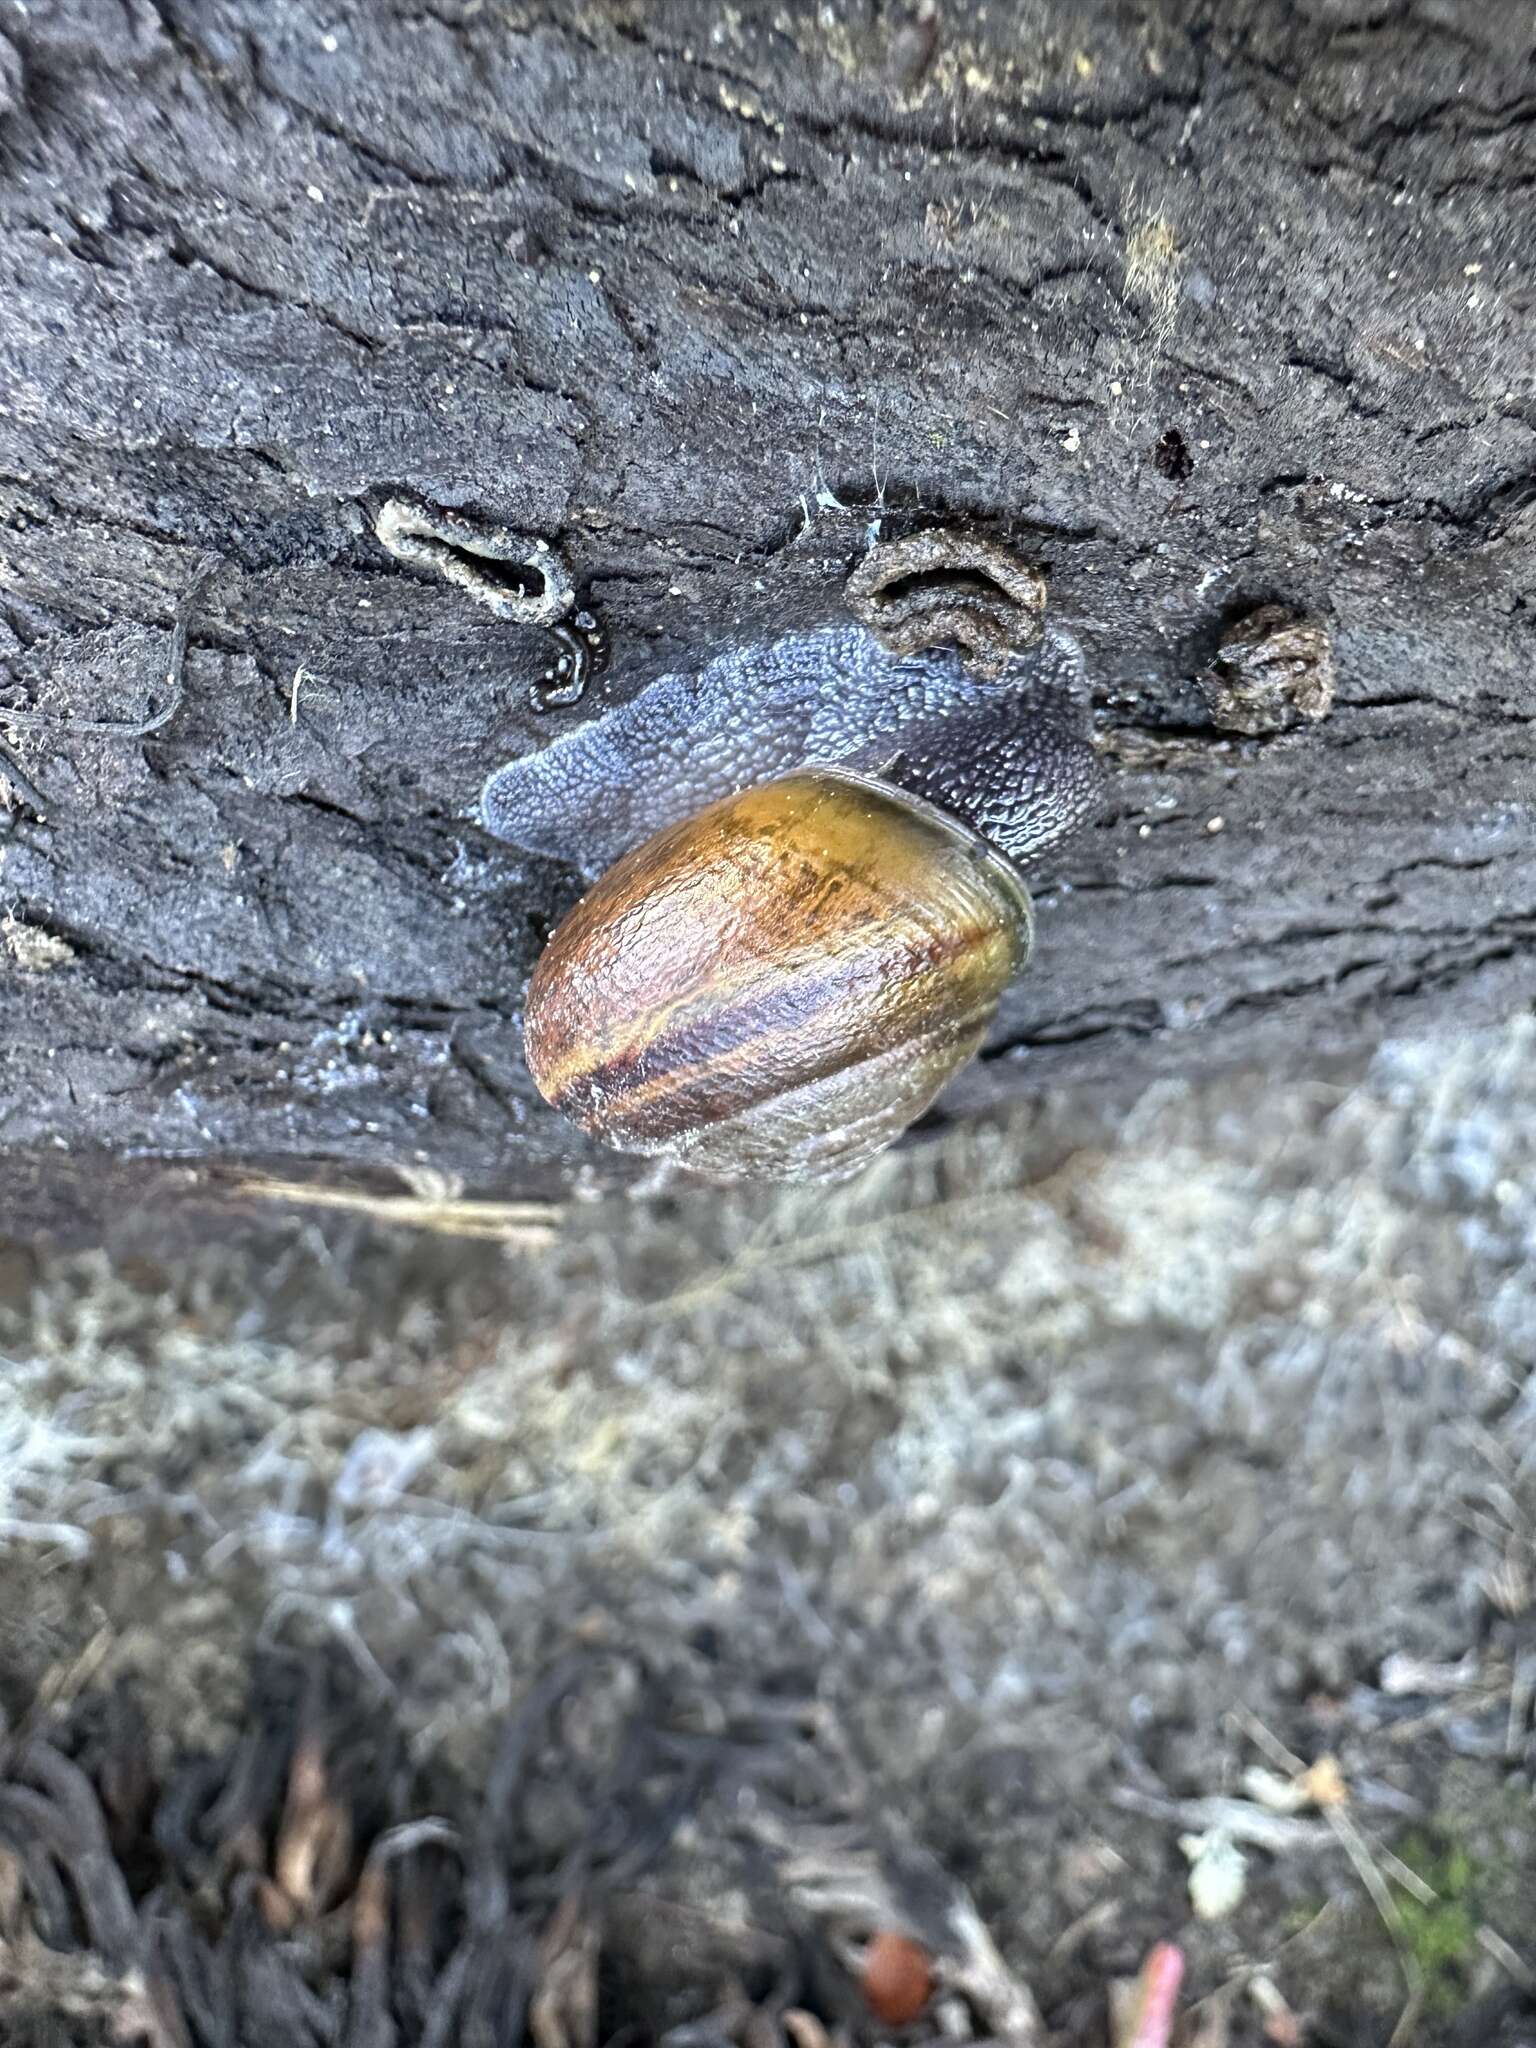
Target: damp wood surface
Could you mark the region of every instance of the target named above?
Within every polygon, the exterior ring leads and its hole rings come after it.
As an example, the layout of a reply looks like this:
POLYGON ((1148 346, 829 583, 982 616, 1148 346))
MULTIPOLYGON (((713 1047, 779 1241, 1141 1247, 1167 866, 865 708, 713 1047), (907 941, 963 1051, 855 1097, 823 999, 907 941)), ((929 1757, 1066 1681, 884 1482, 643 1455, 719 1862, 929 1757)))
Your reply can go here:
POLYGON ((533 1097, 516 1028, 525 979, 574 879, 481 833, 471 808, 489 769, 740 637, 841 614, 843 582, 872 533, 973 522, 1048 574, 1049 612, 1085 645, 1108 775, 1102 814, 1040 873, 1037 959, 1005 1003, 989 1054, 946 1098, 951 1115, 1062 1085, 1111 1091, 1230 1063, 1320 1062, 1384 1035, 1496 1016, 1530 1000, 1536 917, 1536 51, 1523 5, 958 6, 445 6, 47 2, 0 12, 0 705, 70 720, 145 720, 160 701, 174 605, 210 552, 177 716, 137 738, 5 722, 9 808, 0 830, 0 1133, 9 1228, 90 1229, 144 1191, 217 1205, 251 1168, 387 1188, 423 1169, 488 1198, 625 1178, 533 1097), (577 709, 530 709, 552 643, 384 552, 372 522, 397 493, 549 541, 612 641, 613 661, 577 709), (1231 619, 1267 603, 1328 622, 1338 687, 1326 720, 1264 739, 1221 730, 1200 682, 1231 619))

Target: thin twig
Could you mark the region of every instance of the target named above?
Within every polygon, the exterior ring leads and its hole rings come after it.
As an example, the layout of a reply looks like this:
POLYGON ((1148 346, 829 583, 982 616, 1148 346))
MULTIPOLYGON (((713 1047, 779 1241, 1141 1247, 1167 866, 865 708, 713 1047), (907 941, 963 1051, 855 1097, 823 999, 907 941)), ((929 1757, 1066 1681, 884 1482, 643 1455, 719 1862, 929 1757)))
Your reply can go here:
MULTIPOLYGON (((1408 1931, 1381 1867, 1345 1806, 1331 1803, 1321 1808, 1326 1825, 1347 1855, 1396 1948, 1408 1990, 1408 1999, 1390 2038, 1388 2048, 1399 2048, 1409 2037, 1422 2009, 1426 1988, 1423 1972, 1413 1951, 1408 1931)), ((1299 1779, 1308 1767, 1290 1751, 1247 1709, 1238 1707, 1232 1717, 1267 1755, 1299 1779)), ((1410 1892, 1424 1904, 1437 1902, 1438 1895, 1395 1857, 1383 1851, 1410 1892)))
POLYGON ((10 786, 14 793, 30 806, 40 820, 46 820, 51 801, 24 772, 10 749, 0 743, 0 775, 10 786))
POLYGON ((1507 1940, 1495 1930, 1485 1924, 1478 1927, 1476 1938, 1484 1949, 1526 1993, 1536 1992, 1536 1972, 1531 1969, 1507 1940))
POLYGON ((382 1194, 253 1175, 240 1182, 235 1192, 240 1196, 343 1211, 381 1221, 464 1238, 539 1247, 557 1240, 562 1212, 559 1205, 538 1201, 504 1202, 382 1194))
MULTIPOLYGON (((124 738, 143 737, 163 728, 177 714, 184 697, 184 674, 191 614, 198 597, 220 565, 219 557, 210 553, 202 556, 174 610, 170 653, 165 678, 168 694, 165 704, 140 720, 100 720, 77 718, 30 709, 0 707, 0 725, 23 730, 88 733, 124 738)), ((10 777, 9 765, 2 770, 10 777)), ((23 789, 30 802, 33 796, 23 789)))
POLYGON ((1158 1797, 1125 1786, 1110 1793, 1111 1802, 1121 1809, 1176 1823, 1188 1829, 1206 1831, 1221 1829, 1234 1839, 1279 1855, 1294 1849, 1322 1847, 1330 1832, 1323 1822, 1276 1815, 1248 1801, 1217 1796, 1179 1800, 1158 1797))

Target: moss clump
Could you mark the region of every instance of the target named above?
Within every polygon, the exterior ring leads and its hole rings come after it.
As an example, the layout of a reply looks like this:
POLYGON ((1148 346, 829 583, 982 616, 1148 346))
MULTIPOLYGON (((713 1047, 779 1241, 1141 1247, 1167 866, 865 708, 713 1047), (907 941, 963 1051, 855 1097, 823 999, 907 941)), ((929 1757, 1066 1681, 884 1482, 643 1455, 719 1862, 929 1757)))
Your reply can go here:
POLYGON ((1398 1901, 1405 1942, 1423 1977, 1426 2012, 1440 2018, 1459 2010, 1470 1994, 1472 1970, 1478 1955, 1478 1866, 1464 1845, 1435 1840, 1425 1835, 1412 1835, 1398 1847, 1399 1857, 1439 1895, 1432 1903, 1399 1892, 1398 1901))

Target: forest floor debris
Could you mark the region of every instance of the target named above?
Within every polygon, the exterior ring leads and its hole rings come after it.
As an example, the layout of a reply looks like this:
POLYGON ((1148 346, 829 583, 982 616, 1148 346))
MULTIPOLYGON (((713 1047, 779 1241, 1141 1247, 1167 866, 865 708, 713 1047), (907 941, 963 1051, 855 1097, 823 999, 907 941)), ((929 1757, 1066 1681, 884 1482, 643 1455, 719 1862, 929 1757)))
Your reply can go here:
POLYGON ((1128 1112, 1064 1100, 903 1153, 843 1190, 572 1205, 553 1242, 473 1242, 334 1211, 277 1216, 258 1244, 159 1266, 0 1247, 0 1695, 9 1726, 0 2013, 140 2013, 152 1978, 122 1955, 148 1925, 190 1985, 206 1964, 177 1946, 167 1884, 218 1908, 197 1940, 234 1941, 265 1984, 267 1945, 307 1944, 293 2038, 331 2041, 353 1990, 379 2004, 379 1928, 402 1940, 399 1890, 418 1867, 461 1898, 476 1818, 503 1808, 505 1732, 574 1653, 631 1677, 608 1688, 669 1758, 636 1839, 654 1859, 596 1908, 550 1878, 601 1806, 610 1828, 587 1859, 642 1857, 596 1774, 586 1804, 544 1777, 529 1800, 552 1847, 509 1866, 541 1901, 474 1995, 513 1998, 536 2048, 573 2048, 620 2009, 692 2048, 747 2030, 750 2048, 834 2048, 876 2032, 893 1956, 928 1957, 933 1993, 914 2029, 1105 2048, 1114 1982, 1137 1982, 1162 1943, 1183 1963, 1171 2048, 1515 2047, 1536 2042, 1536 1259, 1536 1021, 1454 1044, 1390 1044, 1367 1067, 1259 1089, 1248 1075, 1153 1090, 1128 1112), (168 1866, 164 1822, 123 1865, 128 1915, 99 1848, 123 1799, 158 1814, 170 1787, 237 1766, 266 1819, 191 1817, 168 1866), (127 1699, 142 1719, 146 1777, 99 1772, 102 1719, 127 1699), (760 1770, 781 1754, 835 1773, 806 1804, 760 1770), (325 1747, 303 1747, 304 1671, 326 1672, 325 1747), (1191 1896, 1198 1863, 1222 1849, 1226 1895, 1191 1896), (741 1778, 736 1807, 698 1773, 724 1757, 741 1778))

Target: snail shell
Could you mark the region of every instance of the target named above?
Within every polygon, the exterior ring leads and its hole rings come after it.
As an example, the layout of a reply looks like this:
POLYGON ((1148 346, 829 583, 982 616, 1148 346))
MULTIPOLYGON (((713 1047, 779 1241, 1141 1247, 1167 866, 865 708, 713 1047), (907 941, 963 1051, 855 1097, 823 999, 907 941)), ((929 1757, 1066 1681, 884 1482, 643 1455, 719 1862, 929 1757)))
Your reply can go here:
POLYGON ((611 867, 557 928, 532 978, 525 1013, 526 1060, 541 1094, 595 1137, 622 1151, 670 1155, 717 1179, 825 1179, 850 1175, 923 1113, 948 1079, 979 1049, 1004 988, 1029 957, 1033 930, 1028 891, 1010 862, 960 821, 875 779, 813 767, 735 793, 660 831, 611 867))

